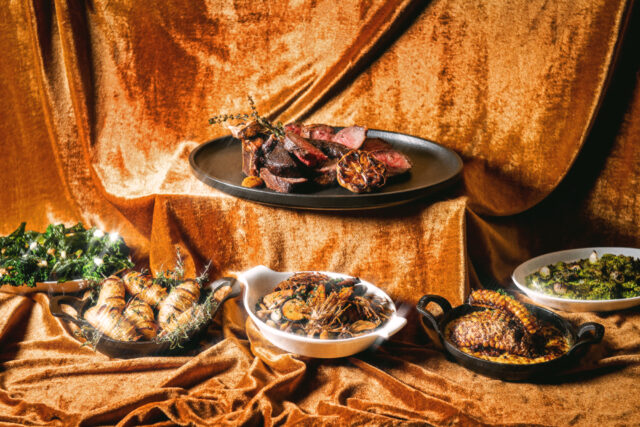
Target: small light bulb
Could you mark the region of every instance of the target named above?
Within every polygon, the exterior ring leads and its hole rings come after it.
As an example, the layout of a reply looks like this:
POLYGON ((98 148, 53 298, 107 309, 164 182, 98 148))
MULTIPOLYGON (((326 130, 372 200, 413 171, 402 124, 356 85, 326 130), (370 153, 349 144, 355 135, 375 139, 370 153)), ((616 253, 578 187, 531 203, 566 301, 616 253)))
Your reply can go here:
POLYGON ((38 266, 41 267, 47 267, 48 264, 46 260, 41 260, 38 262, 38 266))
POLYGON ((31 244, 29 246, 30 250, 32 250, 36 248, 37 244, 37 242, 31 242, 31 244))
POLYGON ((104 232, 102 230, 98 229, 96 229, 93 234, 95 238, 100 238, 104 236, 104 232))
POLYGON ((93 260, 95 264, 99 266, 103 264, 104 263, 103 259, 99 258, 100 257, 95 257, 93 260))
POLYGON ((67 255, 65 250, 62 250, 60 253, 60 257, 62 258, 66 258, 67 255))
POLYGON ((115 232, 113 232, 109 234, 109 238, 111 242, 115 242, 116 241, 119 239, 119 234, 115 232))

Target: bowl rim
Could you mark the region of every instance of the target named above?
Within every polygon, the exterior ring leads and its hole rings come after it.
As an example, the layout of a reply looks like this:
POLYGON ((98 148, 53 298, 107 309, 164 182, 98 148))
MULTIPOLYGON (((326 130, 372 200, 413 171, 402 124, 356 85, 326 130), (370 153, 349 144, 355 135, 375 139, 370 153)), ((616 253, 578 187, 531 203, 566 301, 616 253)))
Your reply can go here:
POLYGON ((282 338, 304 343, 323 344, 329 345, 334 344, 351 343, 370 339, 376 337, 388 338, 388 336, 382 332, 393 328, 397 322, 403 323, 399 330, 406 324, 406 319, 402 316, 398 315, 396 305, 386 292, 367 281, 354 276, 342 273, 314 270, 303 270, 292 272, 280 272, 269 269, 272 273, 292 275, 298 273, 318 273, 327 275, 333 278, 358 278, 361 284, 374 291, 375 294, 382 297, 387 300, 392 310, 392 314, 386 322, 380 327, 368 333, 349 338, 324 339, 302 336, 288 332, 282 331, 268 325, 257 317, 253 308, 249 307, 248 298, 248 293, 246 290, 249 286, 246 280, 240 272, 237 279, 245 285, 245 291, 243 298, 243 302, 245 309, 254 323, 261 329, 265 329, 270 333, 282 338), (391 321, 397 319, 394 323, 391 321))
MULTIPOLYGON (((570 303, 593 305, 602 305, 610 303, 614 303, 627 302, 632 303, 637 301, 640 302, 640 296, 628 298, 608 299, 582 299, 566 298, 544 293, 529 287, 525 283, 520 281, 519 276, 526 280, 526 277, 535 272, 530 266, 535 264, 543 258, 547 258, 562 257, 562 255, 576 253, 584 251, 598 252, 599 256, 607 254, 631 256, 635 258, 640 258, 640 249, 629 247, 595 247, 587 247, 568 249, 545 253, 529 259, 516 267, 511 275, 511 279, 517 287, 528 295, 532 295, 541 299, 545 299, 562 304, 572 304, 570 303), (636 252, 636 256, 630 255, 626 255, 621 252, 636 252)), ((584 258, 576 257, 574 262, 584 258)), ((559 259, 554 262, 562 261, 559 259)))

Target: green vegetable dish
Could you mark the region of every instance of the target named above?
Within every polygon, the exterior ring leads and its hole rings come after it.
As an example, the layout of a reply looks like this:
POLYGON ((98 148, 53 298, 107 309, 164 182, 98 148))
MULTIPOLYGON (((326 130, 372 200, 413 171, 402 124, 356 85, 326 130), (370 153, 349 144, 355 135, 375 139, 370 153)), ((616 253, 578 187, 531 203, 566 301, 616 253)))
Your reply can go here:
POLYGON ((0 285, 26 286, 33 287, 39 282, 52 281, 62 282, 79 279, 98 281, 113 273, 134 266, 129 257, 129 249, 116 233, 107 234, 96 228, 87 229, 80 223, 68 228, 61 224, 48 226, 45 232, 25 231, 26 223, 22 223, 14 232, 7 236, 0 237, 0 285))
POLYGON ((640 296, 640 259, 622 255, 603 254, 600 258, 594 250, 589 258, 567 263, 561 262, 543 267, 536 272, 526 277, 526 285, 532 289, 547 294, 568 299, 595 300, 623 299, 640 296))

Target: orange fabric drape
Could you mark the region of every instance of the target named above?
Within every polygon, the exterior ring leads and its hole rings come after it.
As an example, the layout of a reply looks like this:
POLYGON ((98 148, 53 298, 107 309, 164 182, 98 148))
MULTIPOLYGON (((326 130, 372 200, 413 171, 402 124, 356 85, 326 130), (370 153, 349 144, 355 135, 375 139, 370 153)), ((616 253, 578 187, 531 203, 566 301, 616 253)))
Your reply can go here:
POLYGON ((376 283, 398 301, 410 321, 402 332, 378 348, 341 360, 313 360, 285 353, 266 342, 244 314, 239 301, 228 302, 197 353, 174 357, 111 359, 81 344, 68 326, 50 315, 47 294, 20 296, 0 294, 0 423, 50 425, 386 424, 576 424, 640 423, 640 404, 632 398, 640 373, 639 309, 616 313, 562 314, 576 324, 594 320, 606 326, 606 339, 569 372, 531 384, 507 383, 479 376, 448 360, 421 327, 413 307, 423 293, 436 293, 459 305, 471 288, 492 282, 508 287, 511 270, 527 258, 547 251, 578 246, 640 246, 640 94, 637 47, 640 36, 640 13, 631 0, 524 1, 508 2, 446 0, 360 1, 298 0, 265 2, 181 0, 169 2, 50 0, 11 1, 0 12, 0 118, 5 166, 0 169, 0 233, 7 234, 22 221, 40 231, 52 222, 83 222, 119 232, 133 250, 137 265, 155 270, 172 265, 176 246, 181 248, 191 273, 211 260, 213 277, 263 264, 278 270, 316 269, 346 272, 376 283), (260 111, 282 121, 294 119, 338 125, 358 124, 421 136, 454 149, 465 159, 462 184, 452 190, 406 206, 365 213, 307 212, 262 206, 236 199, 200 183, 189 170, 188 154, 196 145, 226 132, 206 123, 215 113, 247 111, 246 94, 252 94, 260 111))

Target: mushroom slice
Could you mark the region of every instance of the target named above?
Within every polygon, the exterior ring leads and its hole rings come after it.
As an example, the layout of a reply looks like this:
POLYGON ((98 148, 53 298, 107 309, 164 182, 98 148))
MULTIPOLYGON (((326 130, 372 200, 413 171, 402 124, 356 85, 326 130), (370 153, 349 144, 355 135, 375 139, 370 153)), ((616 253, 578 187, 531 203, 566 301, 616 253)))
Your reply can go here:
POLYGON ((284 302, 281 309, 283 317, 288 321, 294 322, 298 322, 307 318, 306 312, 308 307, 304 301, 298 298, 291 298, 284 302))

